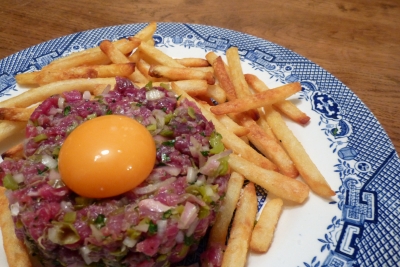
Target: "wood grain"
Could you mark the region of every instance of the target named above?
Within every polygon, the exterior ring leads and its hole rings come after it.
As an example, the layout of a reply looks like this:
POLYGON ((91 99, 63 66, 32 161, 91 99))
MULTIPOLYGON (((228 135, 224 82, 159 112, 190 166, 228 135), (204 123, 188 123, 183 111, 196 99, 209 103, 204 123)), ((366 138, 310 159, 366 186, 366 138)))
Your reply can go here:
POLYGON ((305 0, 301 1, 291 0, 282 1, 262 0, 244 1, 230 0, 208 1, 204 0, 136 1, 129 0, 115 1, 95 1, 83 0, 79 1, 43 0, 29 1, 17 0, 13 1, 2 0, 0 14, 0 58, 6 57, 25 48, 54 38, 81 31, 105 26, 152 21, 197 23, 217 26, 248 33, 273 42, 295 51, 321 66, 347 85, 373 112, 387 132, 399 155, 400 149, 400 125, 398 117, 400 111, 400 2, 396 0, 377 0, 373 1, 353 0, 305 0))

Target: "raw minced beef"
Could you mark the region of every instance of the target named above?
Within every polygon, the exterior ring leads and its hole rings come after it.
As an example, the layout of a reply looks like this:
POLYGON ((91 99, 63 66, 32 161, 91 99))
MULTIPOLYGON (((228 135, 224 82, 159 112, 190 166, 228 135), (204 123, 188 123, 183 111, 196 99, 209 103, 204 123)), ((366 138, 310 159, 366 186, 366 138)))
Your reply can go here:
POLYGON ((5 159, 0 165, 0 183, 9 189, 6 193, 9 200, 18 238, 25 241, 31 252, 39 257, 44 266, 81 266, 93 264, 97 266, 169 266, 183 259, 189 252, 194 250, 214 219, 227 185, 227 161, 228 151, 224 151, 220 135, 216 132, 211 122, 207 121, 194 104, 185 100, 178 104, 177 98, 174 93, 162 87, 153 88, 149 85, 143 88, 136 88, 130 81, 123 78, 117 78, 117 84, 114 90, 107 90, 101 95, 93 98, 90 94, 73 91, 53 96, 43 102, 33 113, 27 127, 24 146, 26 159, 20 160, 5 159), (108 114, 122 114, 133 118, 144 124, 153 136, 157 147, 155 167, 146 180, 136 188, 119 196, 103 199, 89 199, 77 195, 64 185, 57 169, 57 158, 59 150, 68 134, 85 121, 108 114))

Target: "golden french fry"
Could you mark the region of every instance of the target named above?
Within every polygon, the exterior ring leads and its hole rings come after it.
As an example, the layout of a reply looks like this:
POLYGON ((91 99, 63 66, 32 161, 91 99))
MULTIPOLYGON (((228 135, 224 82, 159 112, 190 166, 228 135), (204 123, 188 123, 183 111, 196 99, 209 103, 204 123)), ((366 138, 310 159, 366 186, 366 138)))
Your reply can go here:
POLYGON ((226 55, 229 67, 230 75, 231 79, 234 86, 237 98, 242 98, 250 95, 250 92, 244 77, 243 71, 242 70, 240 58, 238 52, 238 48, 236 47, 231 47, 226 51, 226 55))
POLYGON ((226 94, 224 90, 217 84, 213 84, 215 85, 208 85, 207 91, 206 95, 219 103, 224 103, 226 100, 226 94))
POLYGON ((238 113, 247 111, 253 109, 270 105, 279 101, 283 100, 301 90, 300 83, 296 82, 281 86, 277 88, 265 91, 248 96, 238 99, 223 103, 216 106, 212 107, 211 111, 215 114, 220 115, 230 113, 238 113))
POLYGON ((223 202, 219 210, 216 215, 215 223, 212 227, 208 241, 208 246, 212 246, 214 244, 218 244, 225 245, 229 226, 235 209, 240 196, 240 193, 243 186, 244 180, 243 176, 235 172, 233 172, 230 177, 227 188, 226 193, 224 197, 223 202))
POLYGON ((281 143, 295 164, 300 174, 305 181, 310 187, 312 191, 323 197, 330 197, 335 195, 335 192, 331 189, 329 185, 321 173, 311 159, 307 153, 302 145, 287 126, 280 114, 271 107, 265 107, 265 117, 268 123, 279 140, 281 140, 281 143))
POLYGON ((199 108, 208 121, 212 121, 217 131, 223 136, 222 141, 226 148, 231 149, 231 150, 252 162, 259 167, 264 168, 269 170, 273 170, 277 171, 278 169, 276 165, 256 151, 247 144, 240 138, 227 129, 211 112, 204 108, 185 92, 178 87, 176 83, 172 83, 171 86, 173 91, 177 94, 181 96, 181 99, 187 98, 189 100, 195 103, 199 108))
MULTIPOLYGON (((178 86, 184 91, 191 96, 194 96, 205 95, 207 91, 208 85, 206 81, 204 80, 183 80, 179 81, 175 81, 176 85, 178 86)), ((152 82, 153 87, 154 86, 165 86, 163 85, 171 86, 171 82, 152 82)), ((136 83, 139 87, 143 87, 147 84, 143 83, 136 83)))
POLYGON ((94 79, 74 79, 56 82, 52 83, 39 87, 28 90, 23 93, 12 98, 6 100, 0 103, 0 107, 29 107, 29 106, 42 101, 51 96, 56 94, 60 94, 66 91, 74 90, 78 90, 82 92, 87 91, 91 92, 99 85, 111 85, 112 89, 116 83, 115 78, 96 78, 94 79))
POLYGON ((214 69, 214 73, 222 89, 225 91, 227 99, 230 101, 235 99, 237 98, 234 86, 229 76, 221 57, 219 56, 214 60, 212 65, 214 69))
POLYGON ((14 135, 21 134, 24 130, 26 126, 26 122, 22 122, 6 121, 0 121, 0 142, 4 141, 7 138, 14 135))
POLYGON ((136 65, 137 68, 145 78, 149 81, 157 82, 158 81, 164 82, 168 81, 168 79, 162 78, 157 78, 153 77, 148 74, 150 69, 150 65, 145 61, 142 59, 138 59, 136 65))
MULTIPOLYGON (((280 142, 279 141, 274 134, 271 128, 266 121, 262 115, 257 121, 257 123, 263 130, 268 136, 271 139, 275 140, 276 142, 280 142)), ((264 112, 260 112, 261 115, 264 112)))
POLYGON ((208 61, 202 58, 182 58, 178 59, 175 59, 178 63, 186 67, 209 67, 210 65, 208 61))
MULTIPOLYGON (((249 132, 249 130, 245 127, 239 125, 229 117, 226 115, 221 115, 217 116, 216 114, 216 118, 227 128, 227 130, 233 133, 237 136, 239 137, 247 135, 249 132)), ((207 110, 209 111, 211 107, 210 106, 210 105, 203 103, 198 103, 207 110)))
POLYGON ((157 23, 155 22, 150 22, 150 23, 136 34, 133 36, 143 41, 148 41, 152 40, 152 38, 157 28, 157 23))
POLYGON ((31 115, 37 106, 38 105, 34 105, 34 106, 27 108, 12 108, 8 107, 0 108, 0 120, 4 120, 18 122, 27 122, 30 118, 31 115))
MULTIPOLYGON (((310 117, 308 116, 303 112, 295 105, 290 101, 288 100, 284 100, 273 104, 273 106, 279 110, 279 111, 292 120, 298 123, 303 124, 307 124, 310 119, 310 117)), ((245 77, 246 81, 256 92, 260 92, 265 91, 269 89, 264 82, 259 79, 256 75, 250 74, 245 74, 245 77)))
POLYGON ((248 160, 242 157, 232 153, 229 157, 229 164, 233 171, 237 172, 241 174, 254 183, 259 185, 271 193, 278 197, 292 201, 298 203, 302 203, 307 198, 309 193, 309 189, 307 185, 295 179, 290 178, 281 174, 277 172, 268 170, 261 168, 248 160))
POLYGON ((63 70, 45 70, 41 71, 37 78, 38 84, 42 85, 57 81, 80 78, 103 78, 120 76, 127 77, 132 74, 135 70, 135 63, 120 63, 122 64, 99 65, 85 66, 81 66, 63 70))
POLYGON ((37 81, 37 78, 40 73, 39 71, 37 71, 33 72, 22 73, 15 75, 15 79, 18 84, 25 85, 33 85, 37 84, 36 79, 37 81))
POLYGON ((255 121, 248 117, 239 115, 239 124, 247 128, 249 132, 247 136, 252 144, 264 155, 277 165, 280 173, 287 176, 292 178, 296 178, 299 174, 293 162, 280 144, 273 139, 271 139, 255 121))
POLYGON ((206 59, 210 65, 213 65, 215 61, 218 57, 218 55, 214 52, 210 51, 212 52, 208 52, 205 57, 206 57, 206 59))
MULTIPOLYGON (((130 63, 129 59, 110 42, 111 41, 105 40, 100 43, 100 48, 103 53, 106 54, 113 63, 130 63)), ((140 71, 136 71, 127 77, 134 82, 142 82, 147 83, 148 81, 143 74, 140 73, 140 71)), ((140 39, 136 38, 137 42, 141 43, 140 42, 140 39)))
POLYGON ((251 235, 254 225, 255 218, 257 211, 257 199, 254 184, 250 183, 244 187, 242 194, 238 203, 233 222, 228 242, 223 258, 221 267, 231 267, 233 266, 238 267, 245 266, 251 235))
POLYGON ((3 153, 2 152, 1 156, 3 159, 8 158, 14 159, 16 160, 24 158, 23 144, 21 143, 20 143, 9 149, 3 153))
POLYGON ((150 67, 149 74, 150 76, 158 78, 166 78, 174 81, 181 80, 206 80, 208 84, 214 84, 215 80, 213 74, 210 72, 205 72, 191 68, 172 67, 160 65, 154 65, 150 67))
POLYGON ((139 50, 141 54, 141 57, 146 61, 151 64, 159 64, 165 66, 180 68, 185 68, 185 66, 179 63, 175 60, 158 49, 144 42, 139 46, 139 50))
POLYGON ((4 249, 7 256, 8 262, 19 263, 13 266, 24 267, 28 267, 32 266, 31 262, 29 258, 29 254, 26 247, 22 241, 18 239, 15 233, 15 228, 10 209, 8 200, 5 194, 6 189, 4 187, 0 187, 0 226, 3 238, 4 249))
POLYGON ((250 242, 250 249, 255 252, 261 253, 263 252, 267 252, 271 245, 274 234, 282 209, 283 203, 282 199, 277 198, 271 200, 267 202, 263 209, 259 218, 253 230, 250 242))

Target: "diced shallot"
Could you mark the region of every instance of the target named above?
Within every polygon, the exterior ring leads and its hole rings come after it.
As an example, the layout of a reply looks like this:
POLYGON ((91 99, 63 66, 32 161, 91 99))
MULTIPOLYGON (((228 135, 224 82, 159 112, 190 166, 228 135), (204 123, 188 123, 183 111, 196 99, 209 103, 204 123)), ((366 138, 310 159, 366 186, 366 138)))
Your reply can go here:
POLYGON ((165 93, 161 91, 154 89, 152 90, 150 90, 146 92, 146 99, 149 100, 157 100, 162 98, 165 97, 165 93))
POLYGON ((43 155, 41 160, 42 164, 43 164, 50 169, 52 169, 56 168, 58 164, 56 160, 52 157, 49 155, 43 155))
POLYGON ((195 222, 194 221, 197 217, 198 213, 198 209, 195 205, 190 202, 186 202, 184 209, 182 213, 178 224, 178 228, 183 229, 188 229, 191 223, 195 222))
POLYGON ((137 187, 139 188, 134 189, 134 193, 139 195, 143 194, 147 194, 155 191, 162 187, 170 184, 176 181, 176 177, 171 177, 162 182, 154 184, 150 184, 146 186, 142 187, 137 187))
POLYGON ((149 210, 151 211, 160 212, 164 212, 169 210, 173 208, 172 207, 165 205, 160 202, 153 199, 143 199, 145 200, 141 200, 138 205, 140 209, 144 208, 149 210))

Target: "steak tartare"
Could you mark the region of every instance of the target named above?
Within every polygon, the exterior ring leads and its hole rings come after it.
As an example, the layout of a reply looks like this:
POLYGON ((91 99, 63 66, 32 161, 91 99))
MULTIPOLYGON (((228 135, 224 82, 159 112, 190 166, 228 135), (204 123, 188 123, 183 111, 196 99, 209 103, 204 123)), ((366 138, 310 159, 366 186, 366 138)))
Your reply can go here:
POLYGON ((184 100, 179 103, 174 93, 163 87, 152 87, 150 83, 143 88, 137 88, 128 79, 118 78, 114 89, 93 98, 88 92, 71 91, 48 98, 33 112, 27 126, 24 150, 26 158, 21 160, 5 159, 0 165, 0 184, 8 189, 6 193, 15 225, 17 237, 24 241, 32 255, 36 256, 44 266, 130 266, 134 267, 161 266, 170 266, 182 260, 187 254, 195 249, 214 219, 225 191, 229 177, 227 160, 229 152, 224 149, 220 136, 192 102, 184 100), (79 196, 65 186, 58 171, 58 152, 69 133, 82 123, 95 117, 109 114, 124 115, 136 119, 150 131, 156 144, 156 162, 153 170, 146 180, 136 188, 115 197, 100 199, 92 199, 79 196))

